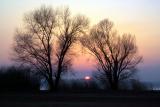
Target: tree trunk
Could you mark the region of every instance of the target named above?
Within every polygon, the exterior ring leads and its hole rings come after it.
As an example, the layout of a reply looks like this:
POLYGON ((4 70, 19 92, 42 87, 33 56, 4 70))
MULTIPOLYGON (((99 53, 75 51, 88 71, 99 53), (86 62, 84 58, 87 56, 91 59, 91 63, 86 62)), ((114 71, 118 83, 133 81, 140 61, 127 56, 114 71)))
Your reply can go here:
POLYGON ((60 72, 58 72, 55 82, 55 91, 59 91, 58 90, 60 78, 60 72))
POLYGON ((119 87, 118 80, 114 78, 114 81, 111 75, 109 75, 107 76, 110 87, 111 90, 116 91, 120 88, 119 87))
POLYGON ((114 80, 111 85, 111 89, 114 91, 118 91, 119 90, 119 86, 118 81, 116 81, 114 80))
POLYGON ((61 72, 62 68, 61 67, 61 63, 59 63, 57 71, 57 73, 55 81, 55 91, 57 91, 59 86, 59 82, 61 77, 61 72))
POLYGON ((113 91, 117 91, 118 89, 118 85, 114 83, 113 85, 112 83, 112 89, 113 91))
POLYGON ((50 77, 48 80, 49 90, 51 93, 54 89, 54 83, 52 78, 50 77))
POLYGON ((118 62, 116 61, 114 61, 114 68, 112 69, 114 69, 113 73, 113 77, 112 88, 115 92, 116 91, 119 89, 118 78, 117 74, 118 68, 118 62))

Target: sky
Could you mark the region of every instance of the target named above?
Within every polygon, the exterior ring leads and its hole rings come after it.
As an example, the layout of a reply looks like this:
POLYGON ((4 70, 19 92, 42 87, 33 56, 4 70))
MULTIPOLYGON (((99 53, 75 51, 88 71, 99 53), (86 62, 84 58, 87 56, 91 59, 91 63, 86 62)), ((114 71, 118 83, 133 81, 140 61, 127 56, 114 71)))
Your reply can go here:
MULTIPOLYGON (((81 14, 85 15, 90 18, 91 24, 96 24, 101 20, 107 18, 114 22, 115 27, 119 33, 130 33, 136 36, 137 43, 139 50, 139 54, 143 56, 143 62, 138 66, 139 70, 138 76, 141 80, 155 82, 160 81, 160 0, 0 0, 0 57, 0 65, 8 65, 12 63, 10 60, 11 51, 11 47, 13 42, 13 37, 15 33, 16 28, 23 27, 23 18, 24 14, 38 8, 42 5, 52 6, 53 8, 59 6, 68 6, 73 14, 81 14)), ((84 72, 88 72, 93 70, 93 61, 89 59, 88 55, 81 57, 85 55, 80 55, 74 60, 75 64, 74 67, 78 69, 79 71, 84 72)))

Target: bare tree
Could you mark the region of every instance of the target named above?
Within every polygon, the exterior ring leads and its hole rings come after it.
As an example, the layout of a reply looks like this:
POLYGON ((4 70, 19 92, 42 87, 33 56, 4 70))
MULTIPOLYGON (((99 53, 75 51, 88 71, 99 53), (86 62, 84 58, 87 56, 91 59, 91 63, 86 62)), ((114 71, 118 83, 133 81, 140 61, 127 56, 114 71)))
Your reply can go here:
POLYGON ((35 71, 42 76, 48 81, 50 88, 50 90, 53 90, 54 85, 52 75, 53 75, 52 70, 52 52, 54 33, 55 29, 57 25, 56 16, 56 10, 55 12, 52 8, 43 6, 43 7, 32 12, 26 15, 25 18, 26 30, 23 32, 17 32, 14 39, 13 54, 14 55, 13 59, 19 62, 30 65, 30 66, 34 67, 35 71))
POLYGON ((111 22, 107 19, 100 21, 99 23, 92 28, 88 36, 83 37, 81 40, 82 45, 93 55, 94 55, 97 61, 98 67, 98 71, 103 71, 110 85, 111 89, 116 90, 119 88, 119 82, 132 76, 132 75, 136 69, 136 65, 141 62, 142 58, 141 56, 138 56, 137 51, 137 47, 135 41, 135 37, 130 34, 124 34, 121 36, 117 34, 117 33, 113 31, 113 23, 111 22))
POLYGON ((88 23, 89 23, 87 18, 81 15, 77 15, 73 17, 71 17, 71 12, 70 14, 69 8, 65 8, 61 11, 60 9, 59 20, 58 33, 57 39, 56 56, 57 64, 56 74, 55 87, 57 90, 59 82, 59 81, 61 77, 61 73, 65 71, 69 68, 71 64, 71 60, 73 53, 74 48, 74 44, 76 43, 78 38, 83 35, 85 34, 86 29, 88 29, 88 23))
POLYGON ((14 51, 14 60, 27 64, 33 67, 34 67, 35 71, 42 76, 47 80, 51 91, 55 88, 56 90, 58 87, 59 81, 61 77, 62 72, 68 70, 69 65, 71 65, 71 57, 72 49, 74 49, 73 44, 76 43, 78 37, 84 34, 88 26, 88 20, 86 17, 78 15, 72 18, 69 9, 67 8, 60 10, 56 9, 56 11, 49 7, 41 7, 41 8, 30 13, 25 16, 26 31, 24 32, 20 32, 18 31, 15 36, 15 42, 13 47, 14 51))

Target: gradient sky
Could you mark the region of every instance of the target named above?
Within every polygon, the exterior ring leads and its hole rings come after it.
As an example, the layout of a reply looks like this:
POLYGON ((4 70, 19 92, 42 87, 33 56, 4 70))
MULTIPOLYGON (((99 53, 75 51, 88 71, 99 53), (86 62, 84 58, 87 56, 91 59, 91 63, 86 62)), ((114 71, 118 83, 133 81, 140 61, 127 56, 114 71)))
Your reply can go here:
MULTIPOLYGON (((77 14, 80 13, 85 15, 89 17, 91 21, 91 24, 95 24, 102 19, 107 18, 114 22, 116 29, 121 33, 131 33, 136 36, 137 44, 139 48, 139 52, 143 57, 144 60, 142 64, 139 65, 139 77, 144 81, 160 81, 160 0, 1 0, 0 3, 0 60, 0 65, 7 65, 11 63, 9 59, 11 51, 11 47, 14 34, 16 27, 22 27, 23 17, 25 13, 33 10, 45 4, 51 6, 55 7, 60 6, 69 6, 73 14, 77 14)), ((81 57, 79 54, 78 60, 80 61, 75 63, 74 67, 79 69, 79 71, 92 71, 92 61, 85 57, 81 57)))

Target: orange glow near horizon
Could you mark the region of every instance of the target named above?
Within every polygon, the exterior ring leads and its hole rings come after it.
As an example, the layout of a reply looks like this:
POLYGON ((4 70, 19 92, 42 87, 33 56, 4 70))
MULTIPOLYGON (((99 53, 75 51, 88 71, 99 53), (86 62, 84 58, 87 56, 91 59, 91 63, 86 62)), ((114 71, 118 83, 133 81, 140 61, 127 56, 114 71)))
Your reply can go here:
MULTIPOLYGON (((158 65, 160 62, 160 25, 160 13, 159 15, 160 7, 160 0, 97 0, 99 1, 93 0, 78 0, 80 1, 72 0, 16 0, 13 1, 9 0, 2 0, 0 3, 0 12, 2 13, 0 16, 0 23, 1 21, 0 30, 0 65, 8 65, 11 63, 10 58, 11 48, 13 40, 14 33, 17 27, 23 27, 23 20, 24 14, 33 10, 41 6, 41 5, 52 6, 54 9, 58 6, 68 6, 70 9, 73 15, 78 14, 82 14, 88 17, 90 21, 91 25, 98 23, 101 20, 107 18, 113 22, 115 27, 120 34, 125 33, 130 33, 136 36, 136 40, 140 56, 141 54, 144 60, 143 65, 145 66, 158 65)), ((95 66, 95 61, 90 54, 82 54, 79 50, 81 49, 78 45, 75 49, 78 54, 73 61, 73 67, 78 69, 78 71, 89 71, 94 70, 95 66)), ((160 66, 155 66, 157 67, 155 72, 158 73, 160 66)), ((147 71, 152 71, 152 68, 147 71)))

